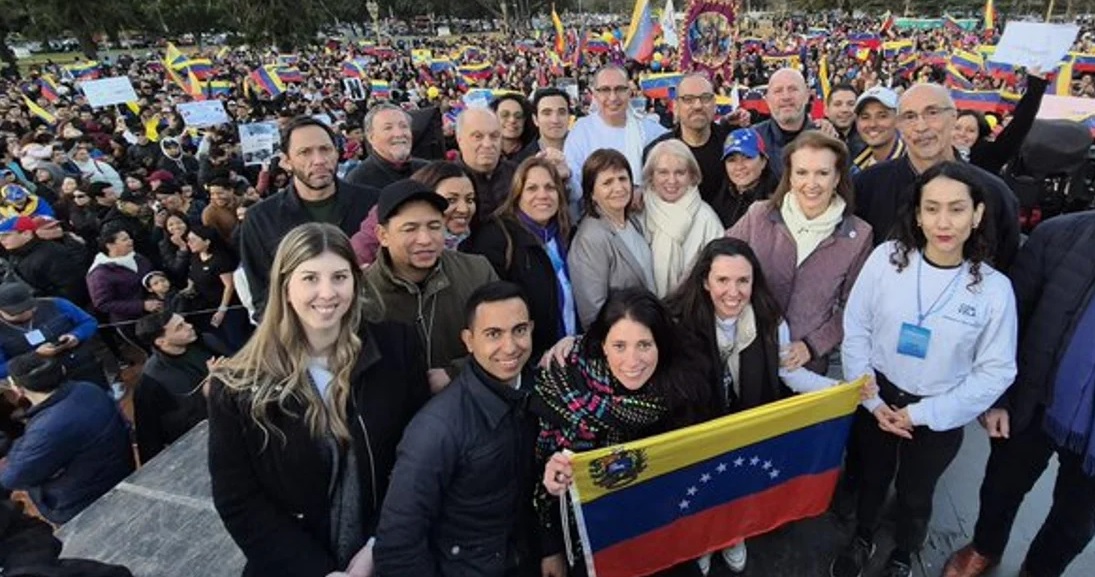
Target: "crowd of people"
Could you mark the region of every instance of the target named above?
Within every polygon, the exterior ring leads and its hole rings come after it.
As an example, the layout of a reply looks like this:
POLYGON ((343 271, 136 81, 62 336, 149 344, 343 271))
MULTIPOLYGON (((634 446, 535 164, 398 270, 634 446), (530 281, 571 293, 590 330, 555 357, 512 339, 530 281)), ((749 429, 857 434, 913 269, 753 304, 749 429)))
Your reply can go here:
MULTIPOLYGON (((247 559, 245 574, 298 576, 581 575, 587 571, 565 495, 573 476, 569 454, 649 436, 869 376, 850 436, 841 490, 851 495, 853 536, 830 562, 831 577, 858 577, 871 558, 890 485, 896 484, 896 545, 885 562, 886 577, 907 577, 927 534, 936 483, 956 456, 968 424, 979 419, 992 440, 974 540, 948 559, 945 577, 979 577, 1001 560, 1019 506, 1054 454, 1061 460, 1052 510, 1026 556, 1025 575, 1058 577, 1095 536, 1094 252, 1095 211, 1047 219, 1022 243, 1019 201, 1000 175, 1029 134, 1052 71, 973 74, 975 87, 1021 91, 1022 97, 990 122, 980 111, 960 110, 933 53, 990 42, 993 32, 890 32, 913 43, 913 55, 845 50, 849 36, 879 27, 879 20, 821 17, 780 21, 753 42, 740 39, 732 76, 685 72, 669 96, 636 103, 647 66, 626 60, 617 41, 595 52, 547 57, 546 39, 509 36, 365 44, 333 41, 292 58, 303 78, 282 90, 259 86, 251 73, 274 55, 245 50, 217 50, 211 78, 231 85, 216 97, 172 79, 162 55, 124 55, 97 64, 101 75, 130 77, 139 102, 95 110, 61 67, 37 67, 1 95, 0 374, 10 381, 0 412, 0 491, 25 491, 43 519, 62 525, 206 418, 214 506, 247 559), (276 156, 245 164, 236 125, 272 119, 281 133, 276 156), (233 123, 198 130, 185 125, 176 103, 219 97, 233 123), (121 368, 141 364, 130 424, 119 413, 121 368), (762 85, 764 107, 720 111, 723 96, 762 85), (349 97, 344 61, 379 83, 360 100, 349 97), (447 67, 412 54, 455 54, 447 67), (485 88, 488 103, 464 98, 485 88)), ((737 573, 747 565, 746 542, 738 541, 666 573, 707 575, 718 560, 737 573)), ((1091 75, 1076 75, 1073 94, 1095 97, 1091 75)), ((654 64, 670 70, 675 50, 664 46, 654 64)), ((1074 48, 1086 53, 1095 39, 1086 27, 1074 48)))

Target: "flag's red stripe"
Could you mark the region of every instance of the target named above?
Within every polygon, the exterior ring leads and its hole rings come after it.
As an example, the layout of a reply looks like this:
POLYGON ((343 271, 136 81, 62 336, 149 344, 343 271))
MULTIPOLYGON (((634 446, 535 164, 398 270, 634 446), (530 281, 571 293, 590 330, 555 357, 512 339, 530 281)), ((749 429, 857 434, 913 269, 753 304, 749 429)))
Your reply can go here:
POLYGON ((597 552, 594 559, 597 577, 637 577, 650 574, 698 557, 706 552, 718 550, 742 539, 766 533, 789 522, 821 514, 828 507, 839 476, 839 468, 818 474, 800 476, 773 488, 705 511, 597 552))

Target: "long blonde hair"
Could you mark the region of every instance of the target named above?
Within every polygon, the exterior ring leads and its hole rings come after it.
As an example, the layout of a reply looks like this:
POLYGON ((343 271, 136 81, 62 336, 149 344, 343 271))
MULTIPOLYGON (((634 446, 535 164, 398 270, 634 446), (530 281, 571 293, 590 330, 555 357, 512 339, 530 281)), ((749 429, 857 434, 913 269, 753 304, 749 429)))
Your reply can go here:
POLYGON ((271 431, 285 443, 286 435, 272 422, 271 411, 274 405, 283 413, 296 418, 289 406, 290 399, 305 406, 304 420, 312 436, 318 439, 330 433, 342 443, 351 440, 346 408, 350 393, 350 375, 362 347, 362 342, 356 333, 362 319, 363 301, 361 294, 363 276, 346 235, 332 224, 308 223, 294 228, 280 241, 270 273, 269 297, 263 318, 252 337, 239 352, 213 369, 209 375, 223 383, 227 392, 249 399, 251 420, 265 433, 264 447, 271 431), (293 273, 303 262, 329 252, 347 261, 353 278, 355 299, 341 321, 333 353, 327 360, 328 369, 334 376, 329 388, 328 398, 324 400, 312 383, 308 370, 310 362, 307 340, 300 320, 288 301, 288 283, 293 273))

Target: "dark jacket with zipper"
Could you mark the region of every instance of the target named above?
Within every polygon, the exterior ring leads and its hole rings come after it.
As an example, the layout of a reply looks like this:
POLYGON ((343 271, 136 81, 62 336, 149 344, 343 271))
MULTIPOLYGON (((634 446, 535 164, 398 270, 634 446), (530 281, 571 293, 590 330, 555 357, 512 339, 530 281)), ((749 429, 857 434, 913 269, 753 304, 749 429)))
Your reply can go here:
POLYGON ((537 478, 533 448, 538 430, 538 419, 527 410, 533 382, 532 373, 523 374, 520 389, 514 389, 491 378, 476 362, 470 360, 456 378, 414 417, 401 443, 391 489, 384 504, 374 552, 378 577, 497 577, 540 576, 540 556, 535 549, 537 524, 532 509, 532 494, 537 478))
MULTIPOLYGON (((231 536, 247 558, 244 576, 281 577, 320 577, 346 568, 337 566, 335 548, 330 537, 332 473, 320 447, 324 440, 313 438, 303 420, 303 404, 290 398, 285 411, 271 405, 268 414, 271 421, 284 435, 284 439, 273 432, 267 437, 250 416, 249 393, 230 391, 214 378, 209 404, 209 460, 214 504, 231 536)), ((347 416, 358 468, 364 528, 373 535, 395 461, 396 447, 408 422, 430 396, 419 341, 410 327, 394 323, 365 324, 360 334, 364 344, 351 374, 347 416)))
POLYGON ((411 158, 406 162, 398 166, 392 164, 373 153, 347 174, 346 182, 353 185, 381 189, 390 184, 403 179, 410 178, 413 173, 427 165, 428 161, 416 158, 411 158))
MULTIPOLYGON (((290 185, 248 209, 239 238, 239 256, 248 281, 256 314, 260 319, 265 307, 269 281, 269 273, 278 246, 282 238, 295 227, 312 221, 311 216, 296 192, 294 186, 290 185)), ((336 179, 336 213, 342 216, 337 226, 348 236, 353 235, 378 199, 378 191, 370 187, 356 186, 336 179)))
MULTIPOLYGON (((508 218, 494 218, 487 221, 470 237, 460 245, 461 251, 485 256, 501 279, 515 283, 523 289, 529 306, 530 318, 535 319, 532 358, 537 359, 563 336, 558 281, 550 258, 542 242, 531 232, 518 222, 508 218)), ((575 317, 574 326, 580 326, 575 317)))
POLYGON ((1008 409, 1012 434, 1032 425, 1041 425, 1031 420, 1051 403, 1061 358, 1069 346, 1086 306, 1095 306, 1095 219, 1095 210, 1080 213, 1058 216, 1039 225, 1019 252, 1010 274, 1017 301, 1020 340, 1017 350, 1017 374, 1015 382, 998 401, 996 406, 1008 409))

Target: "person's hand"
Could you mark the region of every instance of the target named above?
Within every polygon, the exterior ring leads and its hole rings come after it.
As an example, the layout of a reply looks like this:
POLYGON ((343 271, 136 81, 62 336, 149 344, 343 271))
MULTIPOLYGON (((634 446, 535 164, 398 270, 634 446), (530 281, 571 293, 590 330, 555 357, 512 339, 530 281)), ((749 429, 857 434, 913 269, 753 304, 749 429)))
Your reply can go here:
POLYGON ((146 312, 157 312, 162 311, 164 305, 162 301, 154 299, 150 299, 143 302, 143 307, 146 312))
POLYGON ((219 328, 223 322, 227 311, 220 309, 219 308, 212 316, 210 323, 214 328, 219 328))
POLYGON ((75 335, 68 333, 58 338, 56 346, 59 350, 67 350, 76 347, 79 343, 79 339, 75 335))
POLYGON ((801 367, 811 360, 811 355, 809 349, 803 340, 793 342, 787 347, 780 351, 781 362, 781 366, 788 371, 794 371, 801 367))
POLYGON ((170 237, 170 241, 181 250, 188 251, 189 249, 186 240, 183 236, 178 234, 175 234, 170 237))
POLYGON ((990 438, 1001 438, 1006 439, 1010 437, 1010 418, 1007 409, 993 408, 988 410, 978 417, 978 421, 986 430, 990 438))
POLYGON ((875 381, 875 378, 873 374, 865 375, 867 380, 860 389, 860 400, 864 401, 875 398, 878 394, 879 388, 875 381))
POLYGON ((557 497, 562 495, 573 481, 573 470, 569 451, 563 451, 554 453, 546 464, 542 483, 549 494, 557 497))
POLYGON ((912 439, 911 431, 904 429, 896 424, 899 420, 898 413, 886 404, 883 404, 874 410, 873 414, 878 422, 879 428, 884 431, 906 439, 912 439))
POLYGON ((738 108, 725 117, 726 124, 743 128, 750 126, 751 120, 751 115, 749 111, 743 108, 738 108))
POLYGON ((567 577, 567 566, 565 556, 561 553, 542 558, 541 563, 541 577, 567 577))
POLYGON ((350 562, 346 572, 349 577, 372 577, 375 572, 373 554, 373 543, 370 541, 361 549, 355 555, 350 562))
POLYGON ((565 182, 569 180, 571 173, 564 154, 560 150, 550 149, 544 149, 537 153, 537 158, 542 158, 552 163, 555 167, 561 179, 565 182))
POLYGON ((452 381, 448 374, 444 369, 436 368, 432 368, 427 371, 428 382, 431 394, 437 394, 447 386, 452 381))
POLYGON ((839 133, 834 125, 827 118, 823 118, 814 122, 817 126, 817 130, 826 135, 837 139, 841 139, 839 133))
POLYGON ((907 431, 911 434, 915 426, 912 422, 907 407, 894 411, 894 419, 893 424, 903 430, 907 431))
POLYGON ((566 362, 566 358, 573 346, 575 339, 573 336, 565 336, 547 351, 543 355, 539 361, 538 366, 545 369, 550 367, 553 363, 559 366, 564 366, 566 362))
POLYGON ((46 357, 47 358, 56 356, 63 351, 63 349, 50 343, 45 343, 38 346, 35 350, 36 354, 42 357, 46 357))

